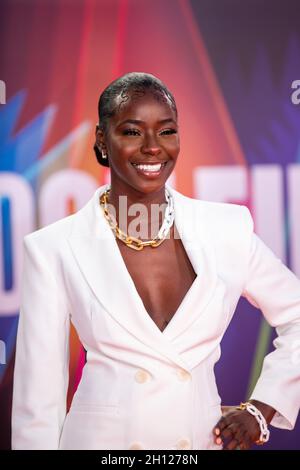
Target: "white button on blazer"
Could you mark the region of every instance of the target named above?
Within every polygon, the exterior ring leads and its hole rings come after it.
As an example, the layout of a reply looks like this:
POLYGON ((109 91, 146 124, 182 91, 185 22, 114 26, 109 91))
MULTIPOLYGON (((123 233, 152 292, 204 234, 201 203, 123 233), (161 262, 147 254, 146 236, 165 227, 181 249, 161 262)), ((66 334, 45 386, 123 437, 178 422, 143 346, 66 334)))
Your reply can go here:
POLYGON ((266 357, 261 375, 252 396, 278 410, 271 423, 275 426, 292 429, 297 416, 300 399, 300 365, 291 359, 291 347, 300 335, 300 281, 264 244, 253 232, 253 221, 247 208, 239 205, 207 202, 191 199, 168 187, 174 198, 176 226, 197 277, 167 327, 161 332, 148 314, 127 270, 113 234, 103 216, 99 203, 99 194, 106 188, 102 185, 85 206, 76 213, 29 235, 24 238, 24 264, 20 318, 17 341, 12 420, 12 448, 20 449, 124 449, 141 447, 147 449, 170 449, 174 448, 209 449, 219 448, 213 442, 212 429, 222 414, 213 368, 220 355, 220 342, 242 294, 261 309, 268 322, 277 329, 276 350, 266 357), (68 337, 71 320, 87 353, 87 361, 70 409, 66 415, 66 397, 68 382, 68 337))

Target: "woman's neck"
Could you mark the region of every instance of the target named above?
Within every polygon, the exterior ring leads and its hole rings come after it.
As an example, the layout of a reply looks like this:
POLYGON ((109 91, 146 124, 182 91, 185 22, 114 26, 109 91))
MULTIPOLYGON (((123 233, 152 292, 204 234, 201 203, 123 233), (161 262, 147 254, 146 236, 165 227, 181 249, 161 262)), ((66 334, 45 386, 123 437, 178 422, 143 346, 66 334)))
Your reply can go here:
POLYGON ((134 188, 126 189, 119 188, 112 185, 108 197, 108 207, 110 212, 112 212, 121 230, 129 235, 145 240, 155 237, 162 224, 167 203, 165 195, 165 187, 160 188, 159 191, 149 193, 137 192, 134 188))
POLYGON ((127 186, 125 187, 118 185, 110 184, 110 191, 108 200, 110 204, 114 205, 116 209, 119 207, 120 197, 126 197, 128 207, 134 204, 143 204, 148 207, 151 207, 152 204, 162 204, 166 202, 165 193, 165 186, 156 191, 150 192, 143 192, 127 186))

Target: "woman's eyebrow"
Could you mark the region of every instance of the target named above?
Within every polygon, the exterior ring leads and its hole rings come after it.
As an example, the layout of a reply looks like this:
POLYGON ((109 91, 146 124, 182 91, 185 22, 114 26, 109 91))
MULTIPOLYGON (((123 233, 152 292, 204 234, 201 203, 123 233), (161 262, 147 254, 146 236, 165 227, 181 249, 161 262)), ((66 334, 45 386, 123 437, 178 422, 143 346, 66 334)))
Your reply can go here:
MULTIPOLYGON (((119 123, 118 126, 120 126, 126 123, 137 124, 145 124, 145 121, 141 120, 133 119, 128 119, 119 123)), ((159 124, 172 123, 177 124, 175 120, 172 118, 168 118, 157 121, 159 124)))

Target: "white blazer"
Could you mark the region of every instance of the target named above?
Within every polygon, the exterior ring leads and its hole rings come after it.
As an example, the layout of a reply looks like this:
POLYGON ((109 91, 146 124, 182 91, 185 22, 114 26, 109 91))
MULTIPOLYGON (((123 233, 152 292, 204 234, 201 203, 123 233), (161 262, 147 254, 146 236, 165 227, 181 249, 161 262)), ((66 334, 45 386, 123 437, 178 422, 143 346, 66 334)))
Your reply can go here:
POLYGON ((91 200, 77 213, 26 236, 24 240, 25 253, 19 328, 18 329, 12 415, 12 449, 216 449, 211 430, 221 416, 220 399, 216 385, 213 368, 220 355, 220 343, 241 295, 260 308, 269 323, 277 328, 276 350, 266 357, 261 376, 251 397, 273 406, 277 412, 271 424, 278 427, 292 429, 298 413, 300 398, 300 369, 294 347, 300 335, 300 281, 263 243, 253 232, 253 221, 247 208, 239 205, 208 202, 191 199, 168 187, 174 198, 176 225, 197 277, 166 329, 161 332, 148 314, 128 272, 113 235, 99 207, 99 195, 103 187, 98 188, 91 200), (66 397, 68 382, 68 336, 71 320, 87 353, 87 361, 70 409, 66 415, 66 397))

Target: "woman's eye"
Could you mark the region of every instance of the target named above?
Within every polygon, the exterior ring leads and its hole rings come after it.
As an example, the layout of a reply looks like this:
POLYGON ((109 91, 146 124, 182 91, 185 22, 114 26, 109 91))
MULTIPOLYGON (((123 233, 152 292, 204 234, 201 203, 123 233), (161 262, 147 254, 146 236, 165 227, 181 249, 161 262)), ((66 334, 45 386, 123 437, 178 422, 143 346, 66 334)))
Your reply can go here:
POLYGON ((177 133, 177 130, 173 129, 168 129, 164 130, 160 133, 164 135, 168 135, 172 134, 177 133))
POLYGON ((134 129, 125 129, 123 132, 124 135, 139 135, 139 131, 138 131, 134 129))
MULTIPOLYGON (((137 136, 141 135, 140 131, 139 131, 135 129, 126 129, 123 131, 123 135, 133 136, 137 136)), ((170 135, 178 132, 174 129, 166 129, 162 131, 161 130, 160 135, 170 135)))

